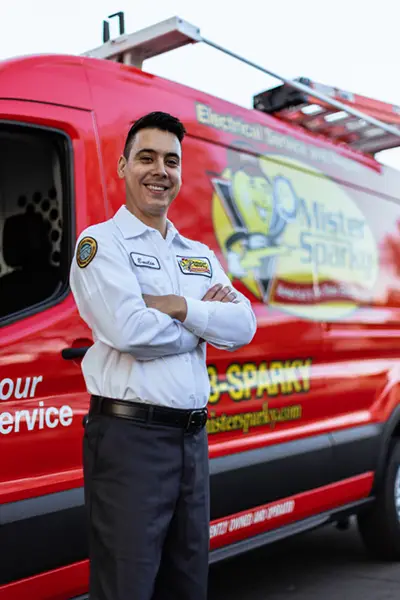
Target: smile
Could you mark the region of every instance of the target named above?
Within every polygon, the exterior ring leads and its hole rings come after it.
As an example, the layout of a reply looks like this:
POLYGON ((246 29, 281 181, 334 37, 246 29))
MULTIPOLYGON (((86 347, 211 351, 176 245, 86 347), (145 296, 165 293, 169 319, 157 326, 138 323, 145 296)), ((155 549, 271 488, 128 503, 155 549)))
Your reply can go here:
POLYGON ((160 192, 165 191, 169 188, 165 186, 154 185, 152 184, 145 184, 146 187, 152 191, 160 192))

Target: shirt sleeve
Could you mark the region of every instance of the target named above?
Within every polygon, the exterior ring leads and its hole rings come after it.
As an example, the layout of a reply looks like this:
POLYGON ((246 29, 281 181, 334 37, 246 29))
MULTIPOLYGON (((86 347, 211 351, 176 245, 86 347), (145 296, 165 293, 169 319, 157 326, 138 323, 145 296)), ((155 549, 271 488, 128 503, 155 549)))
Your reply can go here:
POLYGON ((241 293, 234 289, 230 280, 224 271, 213 251, 210 256, 213 272, 210 287, 219 283, 232 288, 237 294, 236 301, 227 303, 204 301, 185 296, 187 307, 187 315, 183 324, 198 337, 202 338, 217 348, 230 351, 234 351, 251 342, 256 332, 257 324, 255 315, 252 309, 250 301, 241 293))
POLYGON ((77 243, 70 271, 70 285, 80 315, 92 331, 94 339, 99 341, 124 353, 129 353, 139 360, 149 360, 164 356, 189 352, 196 348, 199 342, 198 337, 183 326, 180 322, 157 310, 147 307, 143 299, 139 283, 130 265, 129 257, 117 240, 95 233, 96 237, 87 234, 81 236, 77 243), (79 249, 79 242, 87 241, 83 253, 79 249))

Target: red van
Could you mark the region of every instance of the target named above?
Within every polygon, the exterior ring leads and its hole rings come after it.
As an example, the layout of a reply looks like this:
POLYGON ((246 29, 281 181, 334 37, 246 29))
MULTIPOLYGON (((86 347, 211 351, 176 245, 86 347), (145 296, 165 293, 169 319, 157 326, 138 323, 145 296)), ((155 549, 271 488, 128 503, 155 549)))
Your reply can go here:
MULTIPOLYGON (((211 468, 211 562, 356 514, 365 546, 377 557, 398 561, 400 554, 400 173, 379 163, 374 154, 399 142, 389 128, 376 132, 367 115, 388 114, 387 123, 396 124, 400 110, 333 90, 331 96, 356 107, 364 102, 366 122, 349 113, 343 117, 334 106, 296 94, 285 85, 256 96, 251 111, 155 76, 124 60, 56 55, 23 57, 0 62, 0 441, 3 459, 0 466, 0 600, 68 600, 87 593, 88 570, 81 460, 82 423, 89 401, 79 362, 91 342, 90 332, 78 315, 67 281, 75 242, 82 229, 113 216, 125 197, 115 169, 128 128, 137 117, 151 110, 165 110, 180 117, 189 131, 184 143, 183 187, 169 214, 182 233, 212 247, 234 283, 252 301, 259 328, 252 344, 232 354, 208 348, 208 368, 211 384, 208 427, 211 468)), ((166 22, 175 33, 184 26, 173 20, 166 22)))

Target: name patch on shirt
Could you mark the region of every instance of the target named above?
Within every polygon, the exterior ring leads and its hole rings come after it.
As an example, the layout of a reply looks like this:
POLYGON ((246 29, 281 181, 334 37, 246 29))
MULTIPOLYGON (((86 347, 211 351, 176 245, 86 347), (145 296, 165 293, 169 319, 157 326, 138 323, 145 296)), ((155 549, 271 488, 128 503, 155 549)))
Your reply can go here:
POLYGON ((92 261, 95 256, 97 252, 97 242, 94 238, 90 237, 84 237, 79 243, 77 248, 76 257, 77 263, 80 268, 85 268, 92 261))
POLYGON ((202 275, 211 278, 212 274, 212 268, 209 259, 204 257, 189 257, 177 256, 179 266, 182 273, 189 275, 202 275))
POLYGON ((130 255, 134 264, 139 267, 145 267, 155 269, 160 269, 160 264, 157 258, 153 256, 135 252, 131 252, 130 255))

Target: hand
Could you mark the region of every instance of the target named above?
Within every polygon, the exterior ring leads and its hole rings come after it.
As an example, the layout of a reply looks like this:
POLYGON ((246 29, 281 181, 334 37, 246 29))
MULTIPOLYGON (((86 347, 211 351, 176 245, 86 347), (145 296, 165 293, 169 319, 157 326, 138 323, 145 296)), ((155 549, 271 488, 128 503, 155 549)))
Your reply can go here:
POLYGON ((174 295, 154 296, 156 295, 143 294, 142 296, 145 303, 148 308, 152 308, 164 313, 182 322, 186 319, 187 311, 187 305, 185 299, 180 296, 174 295))
POLYGON ((222 284, 217 284, 210 288, 202 299, 204 301, 209 301, 230 302, 234 302, 237 295, 232 289, 228 286, 223 287, 222 284))

